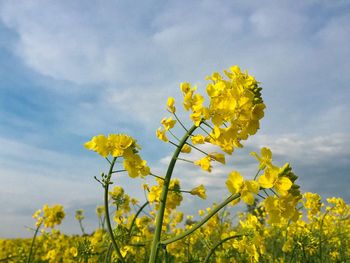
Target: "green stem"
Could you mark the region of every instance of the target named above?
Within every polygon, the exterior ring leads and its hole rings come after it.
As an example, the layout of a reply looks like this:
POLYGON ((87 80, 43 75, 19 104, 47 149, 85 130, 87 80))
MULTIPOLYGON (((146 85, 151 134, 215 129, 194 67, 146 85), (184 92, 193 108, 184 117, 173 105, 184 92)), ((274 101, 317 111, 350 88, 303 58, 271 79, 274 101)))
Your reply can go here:
POLYGON ((78 220, 79 222, 80 228, 82 232, 83 235, 85 235, 85 232, 82 224, 82 220, 78 220))
POLYGON ((209 155, 209 154, 197 147, 187 142, 186 143, 186 144, 200 152, 207 156, 209 155))
POLYGON ((259 174, 261 170, 262 169, 258 169, 258 170, 256 174, 257 175, 255 175, 253 180, 257 180, 256 179, 259 174))
POLYGON ((168 131, 177 141, 181 141, 180 140, 170 129, 168 131))
POLYGON ((195 162, 182 158, 177 158, 177 159, 185 162, 192 163, 192 164, 195 162))
POLYGON ((159 179, 164 180, 164 178, 160 176, 156 175, 152 173, 148 174, 154 177, 159 179))
POLYGON ((34 257, 33 251, 33 248, 35 243, 36 237, 40 228, 42 224, 42 222, 40 222, 37 227, 34 234, 31 245, 28 258, 27 261, 27 263, 31 262, 31 258, 33 254, 34 257))
POLYGON ((113 170, 114 165, 117 158, 115 157, 114 157, 112 162, 111 163, 110 169, 104 186, 105 191, 104 194, 105 217, 106 222, 108 231, 109 234, 114 248, 121 262, 125 262, 119 248, 117 243, 116 242, 112 228, 109 214, 108 195, 110 180, 113 170))
POLYGON ((184 125, 180 120, 176 114, 175 112, 173 113, 176 119, 185 131, 188 133, 188 131, 186 127, 184 125))
POLYGON ((319 241, 319 252, 320 262, 323 262, 322 247, 322 236, 324 220, 328 213, 329 213, 329 209, 328 211, 326 211, 321 220, 320 226, 319 241))
POLYGON ((213 216, 224 207, 231 202, 236 199, 240 197, 240 194, 234 194, 236 195, 232 195, 225 200, 208 213, 202 220, 197 223, 191 228, 176 236, 172 238, 161 241, 160 244, 167 245, 171 243, 175 242, 191 234, 205 223, 213 216))
POLYGON ((206 134, 214 140, 216 139, 214 138, 213 138, 211 134, 202 127, 200 127, 206 134))
POLYGON ((179 146, 175 143, 169 140, 169 143, 176 147, 177 147, 179 146))
POLYGON ((128 231, 129 235, 130 236, 134 225, 137 218, 142 211, 149 203, 149 201, 146 201, 139 209, 135 215, 131 223, 130 227, 128 231))
POLYGON ((211 248, 204 261, 204 263, 210 262, 209 261, 209 260, 212 254, 215 252, 216 248, 223 244, 225 242, 232 239, 237 238, 243 236, 241 235, 233 235, 235 236, 231 236, 224 239, 220 241, 214 246, 211 248))
POLYGON ((156 223, 156 227, 151 248, 151 252, 149 260, 150 263, 155 263, 156 261, 158 250, 159 242, 161 237, 161 233, 164 215, 165 210, 166 206, 166 202, 170 181, 173 171, 175 165, 178 157, 182 148, 186 141, 189 137, 195 130, 198 126, 193 125, 187 132, 183 137, 180 142, 173 155, 168 167, 164 182, 160 199, 159 209, 157 214, 156 223))
POLYGON ((103 262, 107 263, 110 262, 110 258, 113 247, 113 244, 111 243, 108 248, 107 253, 106 251, 105 261, 103 262))

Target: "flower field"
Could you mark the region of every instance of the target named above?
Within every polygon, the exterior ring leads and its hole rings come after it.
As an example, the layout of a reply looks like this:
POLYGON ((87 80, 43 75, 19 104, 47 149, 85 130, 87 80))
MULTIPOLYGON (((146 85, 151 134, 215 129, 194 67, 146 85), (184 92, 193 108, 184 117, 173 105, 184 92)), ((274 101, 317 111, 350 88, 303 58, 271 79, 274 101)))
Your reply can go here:
POLYGON ((96 183, 104 193, 103 205, 96 210, 99 227, 92 233, 84 233, 84 210, 76 210, 75 218, 82 232, 80 236, 62 234, 58 228, 65 216, 64 206, 58 205, 45 205, 33 214, 33 239, 0 239, 0 262, 208 262, 350 262, 350 207, 343 199, 334 197, 324 200, 316 193, 303 192, 296 175, 288 162, 280 166, 274 162, 272 151, 266 146, 250 154, 256 162, 256 173, 246 178, 233 168, 227 175, 221 202, 213 205, 195 215, 186 215, 179 211, 182 200, 189 198, 207 199, 206 185, 201 184, 190 190, 176 178, 172 177, 177 162, 188 162, 200 173, 211 173, 218 166, 231 165, 225 161, 238 148, 243 148, 244 141, 258 132, 266 108, 258 81, 246 72, 242 72, 238 66, 233 66, 222 74, 216 72, 207 77, 206 96, 202 95, 189 83, 180 83, 183 101, 177 104, 172 96, 168 98, 166 108, 169 114, 161 120, 161 127, 156 130, 157 138, 175 149, 164 174, 155 174, 142 155, 141 147, 135 138, 125 134, 96 135, 84 146, 106 160, 106 171, 95 177, 96 183), (140 186, 145 193, 145 200, 137 200, 118 184, 119 173, 126 173, 131 179, 147 177, 153 179, 153 183, 145 183, 140 186), (181 120, 178 110, 181 106, 189 115, 191 126, 181 120), (241 202, 247 207, 238 214, 238 223, 232 208, 241 202), (192 152, 198 153, 203 157, 193 160, 192 152))

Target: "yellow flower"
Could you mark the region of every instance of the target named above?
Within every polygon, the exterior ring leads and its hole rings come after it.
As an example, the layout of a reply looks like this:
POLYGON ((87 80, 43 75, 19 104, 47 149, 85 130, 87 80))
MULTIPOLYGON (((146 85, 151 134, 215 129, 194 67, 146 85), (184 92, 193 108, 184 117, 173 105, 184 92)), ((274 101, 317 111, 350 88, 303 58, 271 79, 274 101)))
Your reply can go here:
POLYGON ((69 252, 73 255, 71 256, 76 257, 78 255, 78 251, 76 247, 71 247, 69 250, 69 252))
POLYGON ((131 146, 134 142, 133 138, 130 137, 130 136, 122 134, 111 134, 108 136, 108 140, 110 145, 111 151, 111 153, 113 157, 118 157, 123 155, 125 150, 131 146))
POLYGON ((104 216, 105 212, 105 209, 103 205, 99 206, 97 206, 96 211, 97 216, 100 217, 104 216))
POLYGON ((209 153, 209 156, 216 161, 221 162, 219 163, 225 164, 225 155, 220 153, 212 152, 213 153, 209 153))
POLYGON ((43 206, 43 212, 44 226, 47 227, 53 228, 55 226, 61 224, 61 223, 65 216, 65 213, 62 205, 55 205, 51 207, 50 208, 47 204, 43 206))
POLYGON ((181 91, 185 94, 189 92, 191 88, 190 87, 190 83, 184 82, 185 83, 180 83, 180 87, 181 91))
POLYGON ((168 109, 171 113, 175 113, 176 109, 174 105, 175 103, 175 99, 173 97, 169 97, 167 101, 167 107, 168 109))
POLYGON ((101 155, 101 156, 106 157, 109 155, 110 151, 110 149, 107 136, 101 135, 97 135, 99 136, 94 136, 91 141, 90 141, 84 144, 87 149, 95 151, 101 155))
POLYGON ((203 135, 199 134, 197 135, 195 135, 191 137, 191 140, 193 144, 204 144, 205 140, 205 137, 203 135))
POLYGON ((206 197, 206 190, 204 186, 204 185, 201 184, 200 186, 193 188, 190 192, 191 195, 196 195, 203 199, 206 199, 207 195, 206 197))
POLYGON ((228 189, 232 194, 236 194, 240 193, 241 197, 246 204, 252 205, 254 202, 254 194, 257 194, 259 191, 259 186, 258 182, 252 180, 246 181, 245 182, 243 178, 238 171, 234 171, 229 174, 228 180, 226 181, 226 185, 228 189))
POLYGON ((192 148, 187 144, 184 144, 184 145, 181 150, 182 153, 190 153, 192 148))
POLYGON ((166 135, 166 130, 162 130, 161 128, 158 128, 156 132, 156 136, 159 137, 157 138, 165 142, 169 142, 169 141, 166 135))
MULTIPOLYGON (((168 209, 174 209, 181 204, 182 198, 183 200, 182 195, 180 191, 180 181, 177 179, 170 179, 169 189, 173 190, 168 192, 166 207, 168 209)), ((162 188, 164 183, 162 179, 157 179, 158 185, 155 185, 151 187, 149 192, 148 195, 148 199, 150 203, 156 203, 155 208, 157 210, 159 209, 160 195, 161 197, 162 188)))
POLYGON ((168 130, 173 128, 176 122, 176 120, 173 120, 172 117, 168 117, 170 118, 164 118, 161 120, 161 124, 164 126, 165 130, 168 130))
POLYGON ((131 147, 135 147, 135 140, 131 137, 127 135, 121 134, 111 134, 107 137, 103 135, 94 136, 91 141, 85 143, 85 147, 90 150, 94 151, 100 154, 101 156, 106 157, 110 154, 114 157, 118 157, 123 155, 125 150, 131 147))
POLYGON ((149 174, 150 174, 150 169, 147 165, 147 161, 141 159, 141 157, 137 154, 131 153, 126 156, 125 156, 123 164, 125 170, 127 170, 128 174, 131 178, 134 178, 140 176, 145 176, 149 174))
POLYGON ((211 163, 211 157, 207 156, 199 160, 194 162, 194 164, 199 166, 204 170, 210 172, 211 172, 212 167, 210 161, 211 163))
POLYGON ((80 221, 84 219, 85 218, 84 215, 84 210, 80 209, 78 210, 76 210, 75 216, 76 220, 80 220, 80 221))
POLYGON ((124 194, 124 190, 123 188, 119 186, 115 186, 112 190, 112 191, 109 192, 109 194, 111 198, 117 200, 115 199, 121 198, 124 194))
POLYGON ((256 152, 252 152, 251 155, 253 155, 260 163, 259 169, 265 169, 266 166, 270 166, 272 161, 272 153, 270 149, 265 147, 264 146, 261 150, 261 156, 260 158, 256 152))
POLYGON ((275 167, 271 166, 266 169, 264 174, 259 177, 258 181, 260 185, 264 188, 268 189, 274 187, 278 193, 282 195, 286 195, 293 184, 290 179, 284 176, 279 176, 280 170, 278 167, 275 167))

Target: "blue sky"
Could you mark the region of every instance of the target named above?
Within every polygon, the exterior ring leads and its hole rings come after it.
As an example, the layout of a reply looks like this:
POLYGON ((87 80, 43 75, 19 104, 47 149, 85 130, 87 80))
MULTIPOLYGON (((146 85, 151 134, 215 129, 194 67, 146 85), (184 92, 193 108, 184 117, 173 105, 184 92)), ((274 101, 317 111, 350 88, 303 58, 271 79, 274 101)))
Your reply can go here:
MULTIPOLYGON (((250 72, 262 83, 263 95, 267 108, 259 133, 245 143, 246 149, 236 152, 225 167, 217 167, 212 174, 205 174, 186 164, 179 164, 176 176, 182 179, 184 188, 191 188, 201 183, 207 184, 210 200, 205 203, 187 198, 183 209, 187 211, 192 207, 203 208, 212 201, 222 200, 228 171, 237 169, 249 178, 255 171, 255 161, 247 154, 264 146, 271 147, 277 163, 291 162, 304 190, 317 192, 325 196, 341 196, 350 202, 350 136, 349 132, 350 66, 350 5, 348 1, 213 1, 39 1, 2 0, 0 5, 0 209, 3 215, 0 219, 0 237, 31 236, 25 226, 33 226, 32 213, 46 203, 61 203, 66 207, 67 218, 61 229, 69 233, 76 233, 80 230, 73 218, 75 209, 85 208, 87 214, 86 227, 91 232, 97 224, 94 209, 102 200, 102 190, 92 178, 106 168, 106 162, 83 148, 83 143, 98 133, 127 133, 135 137, 142 146, 142 155, 159 174, 163 174, 172 148, 156 140, 155 132, 162 117, 166 116, 165 103, 169 95, 180 101, 179 83, 185 81, 196 84, 204 91, 206 75, 236 64, 250 72)), ((142 200, 141 179, 132 180, 121 175, 118 181, 132 195, 142 200)))

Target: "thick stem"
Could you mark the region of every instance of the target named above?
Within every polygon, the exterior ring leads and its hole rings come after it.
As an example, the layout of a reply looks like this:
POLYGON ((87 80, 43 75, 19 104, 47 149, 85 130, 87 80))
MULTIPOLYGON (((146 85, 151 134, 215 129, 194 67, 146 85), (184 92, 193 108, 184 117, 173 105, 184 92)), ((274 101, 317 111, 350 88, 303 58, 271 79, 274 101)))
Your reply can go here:
POLYGON ((235 236, 231 236, 224 239, 220 241, 215 245, 211 248, 204 261, 204 263, 210 262, 209 261, 209 260, 212 254, 215 252, 216 248, 223 244, 225 242, 232 239, 237 238, 243 236, 241 235, 233 235, 235 236))
POLYGON ((36 237, 40 228, 42 224, 42 223, 43 222, 39 223, 35 231, 32 241, 28 257, 27 262, 27 263, 31 262, 31 261, 32 253, 34 257, 33 250, 33 248, 35 243, 36 237))
POLYGON ((179 143, 175 151, 169 164, 167 172, 165 177, 161 195, 160 200, 159 208, 156 220, 156 226, 152 244, 151 248, 151 252, 150 256, 149 263, 155 263, 157 258, 158 248, 160 239, 164 215, 166 204, 166 200, 168 192, 170 181, 173 171, 175 165, 182 148, 191 134, 194 132, 197 126, 193 125, 187 132, 183 137, 179 143))
POLYGON ((227 199, 217 206, 206 215, 202 220, 197 223, 191 228, 176 236, 172 238, 161 241, 160 244, 165 245, 175 242, 191 234, 205 223, 213 216, 224 207, 231 202, 236 199, 240 197, 240 194, 234 194, 236 195, 232 195, 229 197, 227 199))
POLYGON ((108 195, 110 180, 115 162, 117 158, 113 158, 113 160, 111 163, 110 169, 104 186, 104 198, 105 214, 105 218, 107 226, 107 229, 109 234, 114 248, 121 262, 125 262, 123 257, 121 253, 117 243, 116 242, 112 228, 109 214, 108 195))

